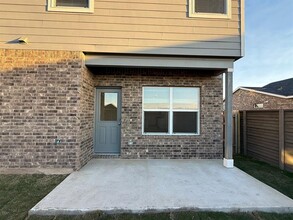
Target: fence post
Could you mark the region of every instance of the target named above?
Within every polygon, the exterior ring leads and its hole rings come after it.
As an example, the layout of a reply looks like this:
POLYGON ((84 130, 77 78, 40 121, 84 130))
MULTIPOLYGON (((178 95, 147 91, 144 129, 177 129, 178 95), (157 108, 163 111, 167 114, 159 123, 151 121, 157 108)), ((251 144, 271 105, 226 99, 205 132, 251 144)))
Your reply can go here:
POLYGON ((284 158, 285 155, 284 150, 284 111, 285 110, 281 109, 279 111, 279 168, 283 170, 284 170, 284 161, 285 163, 284 158))
POLYGON ((244 155, 247 155, 247 116, 246 111, 243 111, 243 147, 244 155))

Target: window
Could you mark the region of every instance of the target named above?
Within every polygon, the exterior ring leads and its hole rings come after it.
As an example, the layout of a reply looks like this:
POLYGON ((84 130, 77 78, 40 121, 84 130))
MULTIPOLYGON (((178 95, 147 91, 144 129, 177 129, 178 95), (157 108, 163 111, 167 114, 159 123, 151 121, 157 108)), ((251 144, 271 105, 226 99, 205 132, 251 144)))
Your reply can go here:
POLYGON ((77 12, 93 12, 94 10, 94 0, 48 0, 48 11, 58 11, 77 12))
POLYGON ((200 92, 199 88, 191 87, 143 87, 143 134, 151 134, 155 135, 159 134, 172 135, 183 135, 185 134, 190 135, 194 135, 199 134, 199 120, 200 92))
POLYGON ((105 92, 101 92, 100 103, 100 120, 103 121, 117 121, 117 114, 118 98, 118 94, 116 93, 105 92))
POLYGON ((231 16, 231 0, 189 0, 189 16, 192 17, 196 17, 215 18, 230 18, 231 16))

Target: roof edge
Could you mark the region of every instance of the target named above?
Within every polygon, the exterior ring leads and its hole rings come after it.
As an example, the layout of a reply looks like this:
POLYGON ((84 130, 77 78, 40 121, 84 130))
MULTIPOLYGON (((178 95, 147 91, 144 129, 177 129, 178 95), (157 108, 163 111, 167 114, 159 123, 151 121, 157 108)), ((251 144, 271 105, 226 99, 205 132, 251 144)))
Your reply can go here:
POLYGON ((276 97, 281 98, 288 99, 293 98, 293 95, 289 96, 278 95, 276 94, 265 92, 252 89, 250 89, 243 87, 239 86, 241 87, 236 88, 233 92, 233 94, 239 90, 244 90, 258 93, 262 94, 276 97))

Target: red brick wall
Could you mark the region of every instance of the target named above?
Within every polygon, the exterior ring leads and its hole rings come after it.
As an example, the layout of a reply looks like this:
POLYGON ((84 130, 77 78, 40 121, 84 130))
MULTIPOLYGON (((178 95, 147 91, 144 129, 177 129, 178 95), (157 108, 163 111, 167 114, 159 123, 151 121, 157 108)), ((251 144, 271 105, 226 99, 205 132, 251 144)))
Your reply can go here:
POLYGON ((223 149, 222 144, 222 76, 212 76, 208 74, 202 74, 198 71, 182 70, 137 69, 116 69, 98 68, 93 70, 94 76, 94 86, 113 86, 122 88, 122 122, 121 126, 122 132, 121 139, 121 157, 124 158, 222 158, 223 149), (201 91, 200 136, 156 136, 142 135, 142 86, 193 86, 200 87, 201 91), (132 141, 134 145, 128 145, 128 141, 132 141))
POLYGON ((268 109, 293 109, 293 99, 286 99, 268 95, 258 93, 250 91, 242 90, 240 89, 233 94, 233 110, 256 110, 258 109, 254 108, 254 104, 263 104, 263 110, 268 109))

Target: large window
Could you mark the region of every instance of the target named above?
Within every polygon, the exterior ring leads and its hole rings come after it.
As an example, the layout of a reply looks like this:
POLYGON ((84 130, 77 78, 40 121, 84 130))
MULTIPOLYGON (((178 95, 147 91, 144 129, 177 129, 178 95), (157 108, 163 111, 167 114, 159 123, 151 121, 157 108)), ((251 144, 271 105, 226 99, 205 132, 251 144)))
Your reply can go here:
POLYGON ((48 10, 51 11, 59 11, 78 12, 93 12, 94 10, 94 0, 48 0, 48 10))
POLYGON ((216 18, 230 18, 231 16, 231 0, 189 0, 189 16, 192 17, 197 17, 216 18))
POLYGON ((143 134, 163 134, 172 135, 195 134, 199 134, 199 126, 200 92, 199 88, 189 87, 143 87, 143 134))

